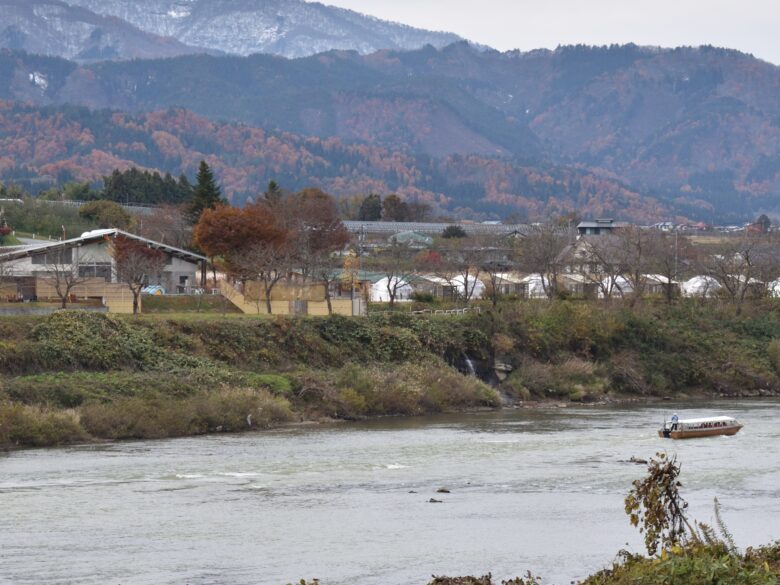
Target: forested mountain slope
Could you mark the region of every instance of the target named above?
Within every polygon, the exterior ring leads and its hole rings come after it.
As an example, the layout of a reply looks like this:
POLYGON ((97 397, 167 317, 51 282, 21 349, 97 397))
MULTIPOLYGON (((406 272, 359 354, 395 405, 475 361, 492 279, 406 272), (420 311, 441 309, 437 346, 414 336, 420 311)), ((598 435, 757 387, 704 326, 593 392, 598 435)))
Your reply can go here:
MULTIPOLYGON (((493 161, 496 166, 522 167, 567 166, 604 176, 665 203, 662 212, 711 221, 730 221, 780 209, 780 68, 739 52, 708 47, 665 50, 636 47, 565 47, 552 51, 498 53, 459 43, 440 49, 428 47, 412 52, 383 51, 368 55, 335 51, 294 60, 266 55, 239 57, 190 56, 164 60, 99 63, 87 66, 11 52, 0 53, 0 98, 42 105, 77 104, 142 113, 180 105, 205 117, 348 143, 397 151, 405 156, 447 160, 455 155, 493 161), (46 80, 45 88, 31 80, 46 80)), ((528 198, 529 194, 494 176, 488 180, 498 184, 492 199, 528 198)), ((593 208, 610 209, 611 194, 594 195, 593 208)), ((487 195, 475 189, 472 194, 474 207, 487 195)), ((566 190, 552 196, 568 197, 566 190)))
POLYGON ((33 107, 0 101, 0 177, 48 176, 62 183, 74 180, 98 181, 116 169, 126 169, 134 166, 193 176, 201 159, 208 160, 232 201, 238 204, 261 193, 272 178, 290 190, 316 185, 337 196, 363 196, 368 193, 397 192, 409 199, 430 204, 435 212, 456 211, 472 217, 470 209, 500 217, 513 213, 533 219, 587 207, 600 214, 620 211, 633 217, 649 217, 660 209, 658 201, 640 195, 616 180, 584 170, 541 163, 530 165, 472 155, 453 155, 437 159, 378 147, 269 131, 240 124, 216 123, 181 108, 136 115, 74 107, 33 107))

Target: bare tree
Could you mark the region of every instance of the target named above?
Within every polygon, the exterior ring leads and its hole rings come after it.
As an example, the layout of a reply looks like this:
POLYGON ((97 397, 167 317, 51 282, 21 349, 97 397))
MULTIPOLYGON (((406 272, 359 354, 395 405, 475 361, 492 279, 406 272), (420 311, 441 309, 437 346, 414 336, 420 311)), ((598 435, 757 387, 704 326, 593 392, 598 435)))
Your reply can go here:
POLYGON ((309 188, 294 194, 289 194, 281 199, 273 209, 278 224, 284 227, 289 244, 297 253, 296 267, 305 280, 309 276, 313 266, 322 265, 330 255, 343 249, 350 240, 349 234, 339 216, 337 206, 334 198, 318 189, 309 188))
POLYGON ((510 268, 510 263, 490 260, 482 263, 482 271, 486 280, 488 285, 486 291, 490 298, 493 307, 496 308, 502 295, 502 287, 506 279, 506 275, 510 268))
POLYGON ((717 280, 721 284, 722 289, 736 308, 737 315, 741 313, 745 299, 752 290, 756 294, 765 285, 757 278, 771 271, 771 267, 777 264, 774 247, 768 239, 757 235, 744 234, 744 236, 727 240, 712 248, 709 253, 703 256, 702 262, 705 274, 717 280))
POLYGON ((154 208, 152 213, 137 214, 134 218, 137 234, 143 237, 183 249, 187 248, 192 244, 193 231, 192 226, 183 207, 172 205, 161 205, 154 208))
POLYGON ((233 254, 230 261, 230 272, 245 283, 249 281, 262 283, 262 295, 258 295, 255 300, 258 305, 258 314, 260 304, 264 299, 267 314, 272 314, 272 292, 276 285, 282 280, 289 277, 296 258, 295 250, 285 242, 281 243, 259 243, 243 249, 233 254))
POLYGON ((13 268, 10 262, 0 260, 0 291, 3 291, 6 284, 12 281, 12 278, 14 274, 13 268))
POLYGON ((456 298, 461 301, 466 305, 470 302, 474 295, 479 281, 478 280, 482 270, 482 264, 478 262, 475 254, 465 254, 451 258, 443 264, 440 270, 436 272, 437 276, 445 281, 454 292, 456 298))
POLYGON ((656 251, 657 241, 654 232, 634 226, 619 229, 615 235, 617 239, 617 252, 620 264, 623 269, 623 276, 632 290, 629 300, 629 306, 634 307, 639 300, 644 296, 647 284, 647 273, 653 268, 653 262, 656 257, 656 251))
POLYGON ((588 252, 587 257, 587 270, 582 271, 585 277, 590 283, 597 285, 603 298, 608 302, 614 295, 616 291, 623 297, 623 292, 619 284, 620 278, 624 270, 619 253, 619 240, 613 235, 602 235, 598 236, 587 237, 586 244, 588 252))
POLYGON ((554 298, 559 291, 559 283, 562 267, 560 260, 560 253, 569 242, 569 236, 565 230, 553 225, 542 225, 534 228, 523 239, 518 242, 517 253, 519 266, 525 271, 540 275, 543 288, 548 298, 554 298))
POLYGON ((62 309, 66 309, 73 289, 88 280, 88 276, 82 276, 80 269, 81 264, 90 263, 88 258, 80 256, 79 251, 72 248, 63 248, 50 251, 45 253, 44 272, 40 275, 41 279, 50 284, 54 289, 60 301, 62 309))
POLYGON ((775 291, 771 288, 780 276, 780 239, 777 234, 770 233, 760 236, 760 242, 757 248, 755 256, 755 278, 759 280, 762 284, 762 294, 769 295, 775 291))
POLYGON ((665 279, 664 295, 668 305, 673 302, 675 294, 675 283, 679 278, 680 271, 691 265, 695 258, 695 252, 687 238, 679 235, 676 231, 671 234, 657 231, 653 233, 655 241, 652 247, 653 255, 650 261, 653 271, 665 279))
POLYGON ((114 258, 114 268, 116 279, 127 284, 133 296, 133 314, 137 315, 140 308, 140 296, 143 288, 149 284, 150 279, 160 274, 166 265, 166 255, 162 251, 148 246, 140 241, 120 236, 112 240, 111 251, 114 258))
POLYGON ((390 308, 393 309, 397 300, 400 290, 404 287, 409 285, 415 271, 412 250, 407 244, 393 242, 389 247, 380 253, 368 259, 367 264, 372 269, 382 274, 385 278, 390 308))
POLYGON ((314 255, 310 266, 310 274, 312 278, 324 286, 324 292, 329 316, 333 314, 331 292, 331 288, 334 283, 339 281, 342 277, 340 270, 340 262, 331 254, 326 254, 320 253, 314 255))
POLYGON ((601 235, 597 236, 582 236, 576 243, 568 245, 560 255, 558 261, 562 268, 567 274, 576 275, 582 278, 584 285, 596 288, 607 302, 612 298, 616 291, 620 292, 618 281, 622 273, 622 267, 619 262, 617 240, 613 235, 601 235))
POLYGON ((488 292, 495 307, 496 306, 506 271, 510 268, 512 251, 503 240, 490 236, 472 236, 467 238, 449 238, 440 240, 438 252, 440 259, 433 272, 450 286, 456 293, 457 298, 467 304, 472 300, 481 282, 480 277, 488 280, 489 288, 488 292))

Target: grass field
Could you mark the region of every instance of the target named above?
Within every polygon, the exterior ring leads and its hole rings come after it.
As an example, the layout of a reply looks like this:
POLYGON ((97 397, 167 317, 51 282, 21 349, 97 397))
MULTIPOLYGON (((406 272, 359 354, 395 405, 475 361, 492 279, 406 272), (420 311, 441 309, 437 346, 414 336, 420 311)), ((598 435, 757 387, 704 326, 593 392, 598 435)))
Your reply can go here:
POLYGON ((241 313, 238 308, 221 295, 184 295, 180 296, 158 295, 143 296, 142 306, 144 314, 175 314, 179 315, 195 313, 204 313, 220 315, 241 313))

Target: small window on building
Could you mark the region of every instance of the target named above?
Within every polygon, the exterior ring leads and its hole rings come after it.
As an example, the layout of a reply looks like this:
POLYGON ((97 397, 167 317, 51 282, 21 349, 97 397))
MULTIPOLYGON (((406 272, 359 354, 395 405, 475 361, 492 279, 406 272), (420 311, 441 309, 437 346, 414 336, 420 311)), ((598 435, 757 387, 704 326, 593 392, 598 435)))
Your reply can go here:
POLYGON ((73 248, 65 248, 67 249, 53 251, 33 256, 31 260, 33 265, 54 265, 71 264, 73 260, 73 248))
POLYGON ((79 276, 89 278, 103 278, 107 282, 111 282, 112 270, 111 263, 95 263, 93 264, 83 264, 79 266, 79 276))

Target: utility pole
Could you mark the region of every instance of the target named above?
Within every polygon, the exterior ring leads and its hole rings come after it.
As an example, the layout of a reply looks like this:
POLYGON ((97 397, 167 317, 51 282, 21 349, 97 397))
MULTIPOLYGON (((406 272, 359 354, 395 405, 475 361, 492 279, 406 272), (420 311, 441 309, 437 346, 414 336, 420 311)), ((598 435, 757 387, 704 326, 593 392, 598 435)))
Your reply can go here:
MULTIPOLYGON (((358 265, 357 278, 358 282, 360 282, 360 275, 362 268, 362 246, 365 234, 365 230, 363 225, 361 225, 360 230, 358 234, 358 244, 357 249, 358 265)), ((354 298, 355 278, 353 273, 352 280, 353 278, 353 300, 354 298)))

